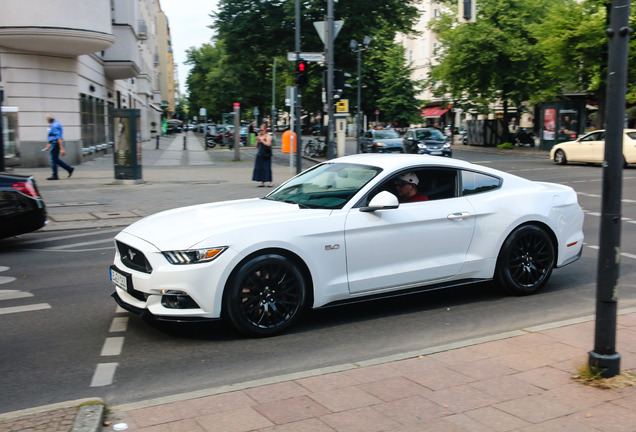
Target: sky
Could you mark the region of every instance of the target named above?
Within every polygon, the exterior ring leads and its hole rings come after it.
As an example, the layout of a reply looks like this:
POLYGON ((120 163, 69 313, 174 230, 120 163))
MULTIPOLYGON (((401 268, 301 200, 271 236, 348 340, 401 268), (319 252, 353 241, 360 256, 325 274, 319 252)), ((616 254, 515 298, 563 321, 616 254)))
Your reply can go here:
POLYGON ((209 16, 212 12, 216 12, 217 0, 160 0, 160 5, 168 19, 170 30, 174 59, 178 69, 178 75, 181 93, 185 94, 185 83, 190 67, 184 64, 186 57, 186 50, 191 47, 199 48, 205 43, 209 42, 214 32, 209 28, 213 21, 209 16))

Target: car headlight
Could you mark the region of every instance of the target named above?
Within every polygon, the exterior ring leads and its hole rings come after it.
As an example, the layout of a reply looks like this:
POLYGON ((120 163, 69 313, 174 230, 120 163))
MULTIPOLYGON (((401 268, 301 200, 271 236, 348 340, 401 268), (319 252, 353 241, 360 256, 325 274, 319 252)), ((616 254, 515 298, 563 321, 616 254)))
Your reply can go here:
POLYGON ((443 148, 449 148, 451 147, 450 143, 445 143, 443 146, 443 148))
POLYGON ((428 146, 424 143, 418 143, 418 147, 421 149, 426 149, 427 147, 428 146))
POLYGON ((385 143, 379 142, 378 142, 375 144, 379 147, 384 147, 385 145, 385 143))
POLYGON ((209 262, 215 259, 227 249, 227 247, 217 247, 219 248, 176 251, 167 251, 161 252, 171 264, 179 265, 209 262))

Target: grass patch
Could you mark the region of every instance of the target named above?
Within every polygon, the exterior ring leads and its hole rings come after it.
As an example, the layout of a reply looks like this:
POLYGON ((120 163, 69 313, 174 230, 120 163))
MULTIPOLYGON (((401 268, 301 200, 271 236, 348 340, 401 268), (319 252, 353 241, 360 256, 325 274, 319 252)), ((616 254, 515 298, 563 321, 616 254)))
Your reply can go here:
POLYGON ((497 145, 497 148, 504 149, 514 149, 514 144, 507 142, 497 145))
POLYGON ((624 371, 618 375, 610 378, 605 378, 601 376, 601 371, 592 367, 588 364, 581 364, 577 366, 577 373, 571 378, 576 381, 586 385, 603 389, 622 389, 636 385, 636 375, 628 371, 624 371))
POLYGON ((104 407, 104 415, 107 415, 111 413, 111 411, 107 403, 100 401, 96 400, 94 401, 87 401, 80 404, 76 407, 80 408, 84 406, 101 405, 104 407))

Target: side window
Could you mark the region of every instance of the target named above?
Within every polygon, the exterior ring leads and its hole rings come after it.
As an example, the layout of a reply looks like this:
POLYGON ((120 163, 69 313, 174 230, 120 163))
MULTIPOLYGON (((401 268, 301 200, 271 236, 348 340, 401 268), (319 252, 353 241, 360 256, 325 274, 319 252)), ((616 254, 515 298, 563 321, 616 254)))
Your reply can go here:
POLYGON ((453 169, 439 168, 429 168, 417 171, 420 182, 418 189, 422 194, 427 196, 429 200, 435 200, 453 198, 457 196, 457 170, 453 169))
POLYGON ((407 131, 405 138, 408 140, 413 139, 413 131, 407 131))
POLYGON ((468 195, 485 192, 499 188, 501 184, 501 179, 488 175, 471 171, 462 171, 462 195, 468 195))
POLYGON ((373 138, 372 137, 372 133, 369 131, 367 131, 366 133, 365 131, 364 138, 369 139, 373 138))

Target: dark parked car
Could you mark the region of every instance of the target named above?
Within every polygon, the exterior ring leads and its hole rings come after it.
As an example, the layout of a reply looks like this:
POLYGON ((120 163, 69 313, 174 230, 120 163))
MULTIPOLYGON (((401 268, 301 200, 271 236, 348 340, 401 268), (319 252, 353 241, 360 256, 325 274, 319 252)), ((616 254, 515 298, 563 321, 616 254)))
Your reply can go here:
POLYGON ((367 130, 363 135, 361 139, 361 153, 374 152, 378 152, 382 153, 391 152, 402 152, 402 139, 398 132, 392 129, 374 129, 370 130, 367 130))
POLYGON ((402 145, 405 153, 423 154, 452 157, 452 150, 444 135, 440 130, 433 128, 417 128, 415 129, 409 129, 405 134, 402 145))
POLYGON ((0 238, 8 237, 34 231, 43 227, 47 222, 47 216, 45 204, 39 192, 35 181, 32 176, 26 176, 14 174, 0 173, 0 238))

